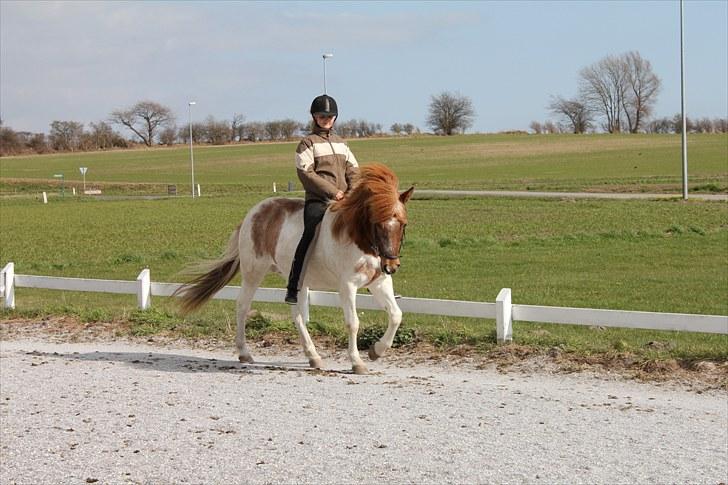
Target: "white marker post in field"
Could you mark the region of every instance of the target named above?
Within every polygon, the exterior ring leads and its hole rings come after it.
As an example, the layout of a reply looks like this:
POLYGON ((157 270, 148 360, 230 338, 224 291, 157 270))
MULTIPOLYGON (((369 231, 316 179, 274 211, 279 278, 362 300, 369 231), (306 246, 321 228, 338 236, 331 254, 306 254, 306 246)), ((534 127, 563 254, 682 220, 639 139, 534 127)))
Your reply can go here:
POLYGON ((61 193, 62 197, 65 197, 64 178, 64 174, 54 174, 53 177, 61 180, 61 193))
POLYGON ((194 200, 195 196, 195 188, 194 165, 193 142, 193 137, 191 117, 191 107, 197 103, 194 101, 188 101, 189 126, 190 151, 191 171, 192 197, 194 200))

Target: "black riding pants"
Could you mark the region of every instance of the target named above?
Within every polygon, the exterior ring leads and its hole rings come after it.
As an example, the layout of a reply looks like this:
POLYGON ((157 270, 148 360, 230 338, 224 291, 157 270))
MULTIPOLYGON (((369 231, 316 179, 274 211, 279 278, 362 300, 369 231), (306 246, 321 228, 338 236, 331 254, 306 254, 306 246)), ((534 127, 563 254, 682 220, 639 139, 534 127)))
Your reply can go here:
POLYGON ((299 281, 308 249, 316 233, 317 228, 324 216, 327 206, 326 202, 311 200, 305 202, 304 213, 304 231, 296 250, 288 281, 287 288, 290 291, 299 291, 299 281))

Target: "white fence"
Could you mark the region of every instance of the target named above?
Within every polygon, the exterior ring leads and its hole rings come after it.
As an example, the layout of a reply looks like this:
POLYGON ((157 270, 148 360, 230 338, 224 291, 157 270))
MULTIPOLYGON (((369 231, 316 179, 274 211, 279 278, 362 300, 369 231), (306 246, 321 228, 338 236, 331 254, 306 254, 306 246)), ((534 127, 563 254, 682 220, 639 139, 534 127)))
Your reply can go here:
MULTIPOLYGON (((498 293, 495 303, 402 297, 398 302, 403 312, 434 315, 496 319, 497 338, 499 342, 512 340, 512 321, 519 321, 665 330, 728 334, 728 316, 645 312, 512 304, 511 289, 505 288, 498 293)), ((10 262, 0 271, 0 290, 5 308, 15 308, 15 288, 20 287, 89 292, 101 292, 137 295, 138 308, 147 309, 151 306, 151 296, 171 296, 180 285, 179 283, 152 283, 149 269, 144 269, 134 281, 87 279, 24 275, 14 274, 14 264, 10 262)), ((311 290, 308 295, 302 295, 302 302, 306 302, 304 313, 308 322, 308 305, 339 307, 338 293, 311 290)), ((260 302, 282 303, 285 293, 284 289, 258 288, 254 300, 260 302)), ((213 299, 236 300, 240 287, 227 285, 215 295, 213 299)), ((357 298, 357 309, 379 309, 372 296, 359 294, 357 298)))

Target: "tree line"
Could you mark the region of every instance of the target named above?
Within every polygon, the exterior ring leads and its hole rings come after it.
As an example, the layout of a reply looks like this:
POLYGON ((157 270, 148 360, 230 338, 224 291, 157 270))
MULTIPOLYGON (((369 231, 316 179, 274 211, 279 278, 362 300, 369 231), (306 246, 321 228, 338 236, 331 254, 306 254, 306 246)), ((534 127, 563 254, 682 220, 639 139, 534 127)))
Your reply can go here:
MULTIPOLYGON (((191 131, 189 123, 178 126, 170 108, 151 101, 141 101, 128 109, 114 111, 107 121, 92 122, 86 127, 82 122, 53 120, 48 134, 42 133, 18 132, 0 122, 0 156, 27 153, 41 153, 101 150, 142 146, 166 145, 170 146, 179 143, 189 143, 191 132, 193 143, 218 145, 233 143, 294 140, 311 131, 311 122, 304 123, 291 119, 246 122, 244 115, 236 114, 229 120, 219 120, 209 115, 203 122, 193 122, 191 131), (132 135, 127 139, 114 129, 114 125, 127 129, 132 135)), ((387 135, 381 123, 373 123, 361 118, 337 122, 336 130, 342 137, 359 138, 387 135)), ((394 123, 390 131, 397 135, 412 135, 421 131, 410 123, 394 123)))
MULTIPOLYGON (((617 56, 613 55, 607 56, 595 63, 580 70, 576 97, 566 98, 560 95, 552 96, 548 108, 551 113, 557 116, 558 122, 549 120, 543 123, 536 121, 531 122, 530 129, 535 133, 583 133, 601 131, 609 133, 680 133, 682 129, 681 116, 651 119, 658 95, 661 89, 661 80, 654 72, 650 62, 637 51, 630 51, 617 56)), ((727 120, 702 118, 694 120, 687 118, 687 131, 695 133, 725 133, 727 120)))
MULTIPOLYGON (((686 132, 691 134, 702 133, 728 133, 728 118, 708 118, 706 117, 694 119, 686 116, 686 132)), ((680 112, 671 117, 664 117, 653 119, 645 124, 643 131, 648 134, 680 134, 682 131, 682 118, 680 112)), ((543 122, 532 121, 529 127, 534 134, 546 134, 573 133, 573 126, 548 120, 543 122)))
MULTIPOLYGON (((128 108, 113 111, 107 120, 91 123, 88 128, 76 121, 52 121, 48 135, 40 133, 16 132, 0 122, 0 156, 27 152, 46 153, 56 151, 74 151, 101 150, 134 146, 172 145, 178 143, 189 143, 191 136, 193 143, 207 143, 216 145, 230 143, 291 140, 311 131, 313 122, 302 123, 292 119, 275 120, 266 122, 256 121, 246 122, 243 114, 234 114, 231 120, 218 120, 211 116, 200 122, 178 126, 172 109, 154 101, 141 101, 128 108), (127 129, 132 135, 131 139, 125 138, 113 129, 113 125, 127 129)), ((427 123, 437 134, 450 135, 463 132, 471 126, 475 115, 471 100, 463 95, 444 92, 431 98, 427 123)), ((408 136, 421 133, 419 128, 411 123, 394 122, 386 133, 381 123, 372 123, 362 118, 336 122, 336 132, 345 138, 361 138, 393 134, 397 136, 408 136)))

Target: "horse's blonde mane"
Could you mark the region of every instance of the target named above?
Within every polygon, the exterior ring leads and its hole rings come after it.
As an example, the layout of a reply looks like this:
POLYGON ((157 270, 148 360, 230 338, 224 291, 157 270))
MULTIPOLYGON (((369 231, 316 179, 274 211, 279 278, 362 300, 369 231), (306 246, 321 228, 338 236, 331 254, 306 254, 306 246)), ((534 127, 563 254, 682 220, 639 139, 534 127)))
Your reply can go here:
POLYGON ((343 200, 331 204, 330 209, 335 215, 333 226, 333 235, 340 241, 345 234, 363 251, 370 252, 372 244, 372 224, 385 222, 396 214, 397 205, 399 201, 398 184, 398 178, 389 168, 381 164, 371 164, 362 168, 358 180, 353 188, 343 200))

